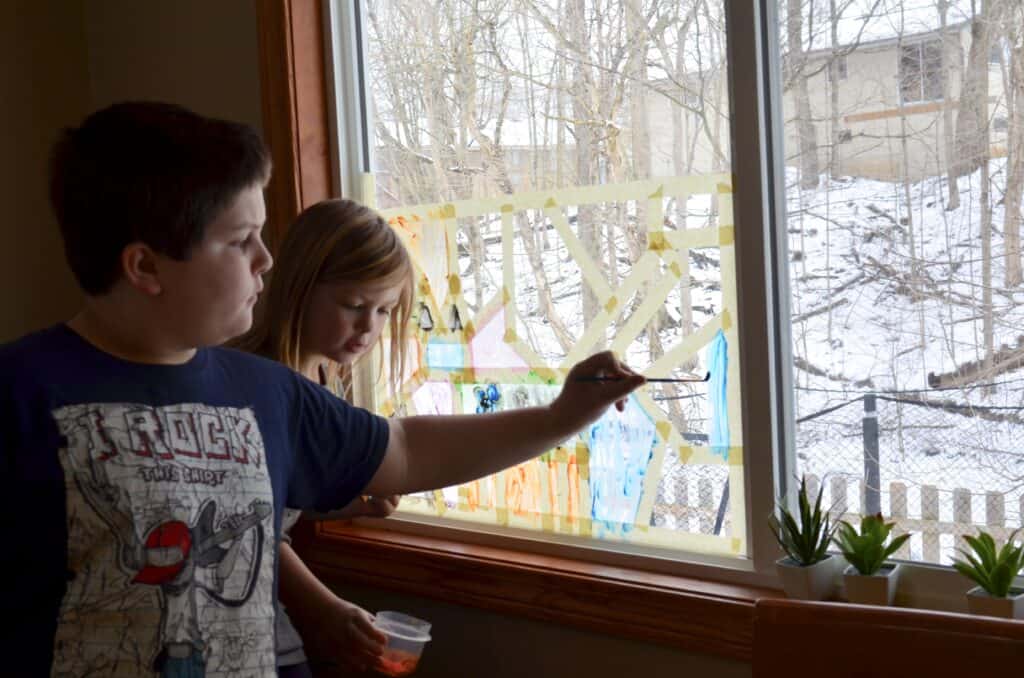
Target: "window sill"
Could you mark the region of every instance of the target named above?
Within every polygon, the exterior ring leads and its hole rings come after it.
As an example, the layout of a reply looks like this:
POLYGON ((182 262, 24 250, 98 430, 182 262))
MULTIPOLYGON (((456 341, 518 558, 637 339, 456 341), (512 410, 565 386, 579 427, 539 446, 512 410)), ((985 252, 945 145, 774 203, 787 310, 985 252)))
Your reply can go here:
POLYGON ((580 560, 472 544, 431 536, 423 536, 342 522, 310 522, 297 524, 292 537, 306 564, 327 584, 358 584, 428 597, 643 641, 660 643, 699 653, 750 661, 752 654, 754 606, 758 597, 778 597, 781 592, 767 588, 719 583, 695 578, 655 573, 633 568, 595 564, 580 560))

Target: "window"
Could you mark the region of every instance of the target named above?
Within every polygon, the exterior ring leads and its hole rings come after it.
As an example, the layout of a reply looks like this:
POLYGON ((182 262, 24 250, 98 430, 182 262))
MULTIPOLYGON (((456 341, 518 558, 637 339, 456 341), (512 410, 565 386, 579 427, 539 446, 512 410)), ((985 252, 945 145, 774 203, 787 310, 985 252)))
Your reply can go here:
POLYGON ((844 54, 834 56, 834 59, 829 70, 829 79, 843 80, 847 79, 848 73, 847 56, 844 54))
MULTIPOLYGON (((950 167, 966 155, 956 140, 955 120, 944 118, 942 110, 885 109, 886 86, 867 76, 854 82, 862 94, 843 102, 843 113, 858 124, 856 138, 839 136, 837 164, 819 163, 816 182, 799 182, 800 169, 820 156, 812 134, 786 133, 786 225, 791 262, 789 269, 795 420, 795 476, 808 476, 813 487, 825 487, 824 502, 849 519, 880 511, 913 536, 898 556, 907 560, 948 564, 961 537, 982 527, 1002 540, 1021 525, 1024 470, 1016 443, 1024 433, 1019 413, 1024 377, 1018 360, 1023 306, 1013 291, 1020 286, 1020 261, 999 226, 1007 222, 1002 204, 983 211, 981 194, 1004 195, 1008 182, 1004 136, 951 183, 947 179, 950 167)), ((899 64, 903 103, 929 101, 941 98, 941 46, 937 40, 920 38, 938 29, 937 19, 904 3, 922 35, 900 34, 885 17, 861 17, 844 28, 878 38, 855 47, 850 57, 876 58, 900 39, 899 64)), ((831 118, 830 101, 810 97, 810 105, 787 124, 817 126, 831 118)), ((1003 93, 1001 79, 990 77, 988 114, 1000 126, 995 100, 1003 93)), ((784 97, 801 97, 801 83, 795 82, 784 97)))
POLYGON ((996 41, 990 46, 989 59, 989 63, 998 65, 1002 63, 1003 59, 1003 52, 1004 48, 1000 41, 996 41))
MULTIPOLYGON (((814 59, 807 16, 788 21, 788 3, 758 5, 778 27, 778 35, 760 35, 787 72, 770 80, 782 112, 767 129, 759 93, 760 51, 724 46, 755 44, 755 3, 724 3, 731 25, 705 4, 697 4, 701 38, 641 59, 638 43, 623 51, 628 79, 602 68, 601 55, 565 45, 607 46, 607 31, 592 43, 552 42, 551 28, 569 32, 579 17, 519 16, 516 3, 497 3, 486 12, 452 13, 436 22, 435 3, 404 1, 405 12, 384 18, 400 0, 388 0, 343 22, 364 47, 343 65, 337 117, 356 121, 341 138, 342 178, 347 190, 377 204, 418 256, 423 294, 413 368, 402 403, 375 393, 380 411, 478 410, 541 401, 572 353, 618 343, 628 357, 678 376, 699 376, 713 361, 706 335, 723 328, 736 397, 727 394, 730 457, 714 451, 710 387, 692 383, 649 390, 639 406, 655 428, 647 466, 621 454, 622 465, 644 469, 643 490, 617 507, 626 521, 595 513, 583 487, 595 479, 588 442, 564 445, 513 473, 408 501, 415 530, 459 524, 461 538, 542 550, 536 535, 580 558, 604 562, 605 548, 649 569, 729 578, 742 571, 746 582, 771 583, 775 548, 762 518, 800 475, 821 487, 837 516, 851 519, 878 508, 914 534, 901 558, 947 563, 955 535, 982 523, 1006 530, 1019 524, 1020 494, 1004 480, 1022 476, 1014 470, 1016 337, 1012 293, 991 298, 1003 258, 981 267, 978 224, 1001 224, 1001 205, 986 217, 979 212, 981 181, 1000 196, 1007 176, 998 158, 959 179, 954 191, 941 179, 959 155, 940 110, 894 108, 891 76, 897 69, 902 103, 941 99, 942 51, 923 17, 920 32, 893 30, 890 11, 844 21, 840 38, 850 57, 891 66, 849 70, 842 98, 830 98, 814 59), (451 48, 455 34, 483 42, 461 52, 451 48), (761 171, 766 135, 779 155, 761 171), (589 110, 605 93, 615 91, 617 106, 589 110), (729 224, 737 264, 729 275, 729 224), (731 289, 740 290, 724 330, 731 289), (673 486, 670 463, 687 479, 673 486)), ((625 27, 629 3, 608 1, 586 19, 614 17, 625 27)))
POLYGON ((611 348, 649 376, 683 381, 652 384, 630 399, 625 414, 610 413, 582 436, 574 436, 539 458, 480 481, 405 498, 401 508, 406 518, 520 532, 610 548, 636 547, 671 555, 700 553, 742 558, 748 557, 739 341, 740 312, 735 295, 735 253, 724 13, 720 3, 701 4, 693 19, 668 6, 659 23, 636 13, 629 3, 590 1, 562 7, 497 3, 471 13, 459 2, 380 0, 364 5, 368 167, 363 199, 375 204, 403 238, 417 266, 419 318, 414 318, 410 368, 397 398, 378 390, 375 405, 381 413, 478 413, 548 403, 557 393, 569 367, 596 350, 611 348))
MULTIPOLYGON (((669 558, 633 554, 635 547, 618 541, 615 552, 570 545, 553 535, 550 541, 517 538, 507 529, 495 537, 480 523, 461 530, 389 519, 376 525, 300 524, 293 535, 303 557, 318 576, 331 585, 396 585, 403 591, 638 639, 673 645, 691 651, 748 661, 754 601, 772 580, 774 554, 772 537, 764 521, 746 521, 747 558, 672 551, 669 558)), ((376 193, 369 176, 373 101, 363 96, 366 13, 353 12, 357 3, 331 2, 322 6, 295 0, 260 4, 261 25, 267 28, 260 49, 266 76, 261 89, 268 137, 274 149, 276 173, 268 190, 268 210, 282 226, 300 208, 332 193, 366 197, 376 193), (324 35, 334 58, 324 62, 317 35, 324 35), (330 30, 320 34, 320 21, 330 30)), ((711 77, 709 63, 695 73, 697 86, 719 90, 720 95, 705 95, 706 109, 701 112, 700 133, 721 142, 729 136, 717 96, 757 103, 732 111, 733 143, 724 142, 725 156, 733 158, 733 175, 745 188, 732 198, 734 252, 748 261, 735 269, 736 282, 748 291, 738 300, 737 327, 744 455, 730 457, 730 467, 743 463, 744 489, 728 498, 738 515, 766 516, 773 501, 771 452, 775 438, 770 403, 768 314, 771 300, 764 298, 763 179, 755 174, 762 158, 764 117, 755 79, 711 77)), ((726 2, 730 35, 739 46, 756 42, 754 4, 726 2)), ((728 73, 758 73, 759 50, 733 50, 728 73)), ((356 398, 372 405, 373 372, 356 374, 356 398)), ((685 149, 692 168, 707 156, 705 148, 692 144, 685 149)), ((707 44, 687 51, 695 60, 708 58, 707 44)), ((721 250, 723 242, 693 243, 691 249, 721 250)), ((672 88, 656 82, 659 95, 678 99, 672 88)), ((652 177, 674 177, 652 161, 652 177)), ((602 157, 598 171, 612 172, 617 166, 602 157)), ((431 317, 425 326, 445 324, 451 319, 431 317)), ((707 37, 709 25, 700 25, 700 33, 707 37)), ((726 217, 719 200, 718 220, 726 217)))
POLYGON ((942 41, 935 39, 909 45, 902 45, 899 49, 899 79, 901 100, 903 104, 925 101, 934 101, 942 98, 943 72, 942 41))

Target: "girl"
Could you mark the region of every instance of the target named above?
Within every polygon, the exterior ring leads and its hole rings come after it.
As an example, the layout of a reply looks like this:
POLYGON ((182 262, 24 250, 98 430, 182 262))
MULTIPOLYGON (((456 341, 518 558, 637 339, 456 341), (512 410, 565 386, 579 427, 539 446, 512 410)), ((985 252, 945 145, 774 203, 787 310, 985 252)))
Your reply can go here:
MULTIPOLYGON (((384 326, 390 327, 390 361, 389 386, 394 394, 404 369, 407 327, 413 299, 413 269, 409 255, 391 227, 372 210, 350 200, 326 200, 303 211, 291 227, 281 245, 260 318, 251 331, 237 342, 236 347, 282 362, 308 378, 323 385, 343 397, 350 393, 352 364, 380 341, 384 326)), ((373 666, 382 652, 385 636, 372 625, 373 616, 361 608, 341 599, 320 582, 300 560, 285 537, 280 546, 280 598, 287 601, 297 617, 310 619, 323 631, 334 658, 354 668, 373 666)), ((300 638, 282 608, 278 610, 278 663, 280 676, 311 676, 300 638)), ((360 499, 329 517, 386 516, 396 509, 398 497, 360 499)), ((298 519, 298 512, 287 510, 283 519, 282 534, 298 519)))

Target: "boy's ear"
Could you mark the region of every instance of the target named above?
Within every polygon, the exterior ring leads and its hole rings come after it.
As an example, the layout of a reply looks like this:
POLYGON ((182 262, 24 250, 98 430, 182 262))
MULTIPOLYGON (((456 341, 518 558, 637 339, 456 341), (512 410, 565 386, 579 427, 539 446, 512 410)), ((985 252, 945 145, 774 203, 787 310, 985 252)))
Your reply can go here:
POLYGON ((162 292, 162 287, 157 272, 157 258, 155 252, 146 244, 138 242, 128 244, 123 250, 121 256, 121 261, 124 277, 135 288, 150 296, 159 296, 162 292))

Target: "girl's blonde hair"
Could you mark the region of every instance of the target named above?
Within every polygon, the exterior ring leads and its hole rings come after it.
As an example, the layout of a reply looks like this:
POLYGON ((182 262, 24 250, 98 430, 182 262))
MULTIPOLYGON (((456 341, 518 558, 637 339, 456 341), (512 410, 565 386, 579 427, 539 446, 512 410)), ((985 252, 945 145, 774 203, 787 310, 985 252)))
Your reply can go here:
MULTIPOLYGON (((298 371, 301 367, 303 320, 315 285, 323 283, 347 283, 401 286, 400 298, 389 319, 390 341, 390 372, 388 386, 392 396, 397 396, 405 367, 408 327, 413 301, 413 267, 408 253, 396 233, 375 211, 351 200, 335 199, 322 201, 304 210, 289 229, 278 251, 263 307, 252 329, 235 343, 235 347, 279 361, 298 371)), ((350 374, 349 366, 330 364, 328 381, 348 382, 350 374)), ((328 383, 337 390, 340 383, 328 383)), ((380 370, 384 368, 382 354, 380 370)))

